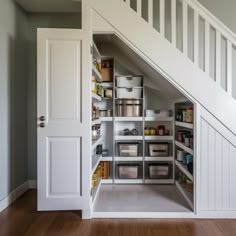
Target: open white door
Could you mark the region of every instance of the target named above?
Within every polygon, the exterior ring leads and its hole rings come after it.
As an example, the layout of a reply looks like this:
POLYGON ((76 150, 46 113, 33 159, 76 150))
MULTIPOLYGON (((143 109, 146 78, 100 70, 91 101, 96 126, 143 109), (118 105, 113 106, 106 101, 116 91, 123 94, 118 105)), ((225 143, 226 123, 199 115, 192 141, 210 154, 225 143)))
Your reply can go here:
POLYGON ((54 29, 38 29, 38 115, 37 119, 38 129, 38 210, 76 210, 81 209, 86 211, 90 211, 90 157, 91 156, 90 149, 91 139, 90 135, 91 105, 90 92, 91 64, 92 60, 90 50, 91 40, 89 32, 84 30, 54 29))

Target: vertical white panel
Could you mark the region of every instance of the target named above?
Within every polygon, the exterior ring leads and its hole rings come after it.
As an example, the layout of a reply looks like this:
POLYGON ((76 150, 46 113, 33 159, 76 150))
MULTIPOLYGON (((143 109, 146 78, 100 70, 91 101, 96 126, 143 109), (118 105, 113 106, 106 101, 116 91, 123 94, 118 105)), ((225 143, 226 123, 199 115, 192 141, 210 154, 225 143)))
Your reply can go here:
POLYGON ((232 49, 233 51, 232 47, 232 44, 228 39, 227 42, 227 91, 231 96, 232 94, 232 49))
POLYGON ((160 15, 159 13, 160 17, 160 32, 164 37, 165 33, 165 0, 160 0, 160 5, 159 10, 160 8, 160 15))
POLYGON ((210 26, 208 22, 206 20, 205 23, 205 71, 209 76, 210 72, 210 26))
POLYGON ((48 112, 48 118, 53 120, 64 119, 79 120, 80 109, 79 101, 80 97, 80 89, 81 67, 80 69, 81 61, 81 42, 76 41, 50 40, 48 43, 48 48, 47 59, 49 64, 47 73, 48 93, 48 99, 49 103, 48 112))
POLYGON ((216 31, 216 80, 217 84, 219 84, 220 86, 221 80, 221 35, 219 31, 216 31))
POLYGON ((126 0, 126 2, 130 8, 130 0, 126 0))
POLYGON ((201 186, 200 190, 201 198, 200 200, 201 204, 200 203, 201 210, 207 210, 209 207, 209 199, 208 195, 209 187, 208 173, 209 169, 208 147, 209 147, 208 143, 208 125, 202 118, 201 123, 201 165, 201 169, 200 176, 201 180, 200 184, 201 186))
POLYGON ((176 12, 176 0, 171 0, 171 31, 172 39, 172 43, 176 48, 176 19, 177 21, 176 12))
POLYGON ((148 3, 148 21, 151 26, 153 26, 153 0, 149 0, 148 3))
POLYGON ((229 149, 230 151, 230 146, 229 142, 225 139, 223 137, 223 161, 222 166, 223 178, 222 185, 223 203, 223 208, 224 210, 228 210, 230 207, 230 172, 229 174, 230 168, 230 156, 229 149))
POLYGON ((222 210, 223 204, 222 184, 223 178, 222 166, 223 164, 223 158, 222 153, 223 155, 222 145, 222 141, 223 139, 221 135, 217 132, 216 132, 215 151, 215 177, 216 185, 215 187, 216 207, 217 210, 222 210))
POLYGON ((208 169, 209 167, 208 171, 209 191, 208 197, 209 199, 209 210, 215 210, 215 189, 216 185, 215 178, 215 173, 216 169, 215 162, 215 131, 212 127, 208 125, 208 169))
POLYGON ((236 210, 236 178, 236 173, 235 169, 236 165, 236 148, 232 145, 230 145, 230 209, 232 210, 236 210))
POLYGON ((186 2, 184 0, 183 3, 183 30, 183 53, 186 57, 188 53, 188 6, 186 2))
POLYGON ((195 10, 194 12, 194 62, 198 67, 199 63, 199 15, 195 10))
POLYGON ((142 14, 142 0, 137 0, 137 13, 141 18, 142 14))
POLYGON ((54 196, 73 195, 82 194, 80 191, 81 186, 80 171, 80 155, 80 138, 49 138, 48 161, 48 179, 49 177, 48 196, 54 196))

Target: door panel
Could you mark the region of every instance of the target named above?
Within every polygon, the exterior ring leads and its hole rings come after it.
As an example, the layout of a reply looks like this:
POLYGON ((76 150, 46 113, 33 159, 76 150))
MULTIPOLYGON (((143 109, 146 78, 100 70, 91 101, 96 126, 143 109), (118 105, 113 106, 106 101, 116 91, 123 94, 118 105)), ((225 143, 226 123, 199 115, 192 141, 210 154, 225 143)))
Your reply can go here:
POLYGON ((81 41, 57 40, 48 40, 47 56, 48 66, 48 88, 49 88, 47 96, 49 100, 49 115, 48 113, 49 120, 67 119, 78 120, 80 112, 80 107, 79 105, 81 93, 80 89, 81 81, 80 82, 81 76, 81 41))
POLYGON ((37 121, 38 127, 38 210, 83 210, 90 211, 90 174, 91 158, 87 158, 91 155, 91 135, 89 131, 91 126, 91 97, 89 91, 91 91, 92 61, 90 50, 90 46, 92 43, 92 35, 89 31, 81 30, 59 29, 40 29, 38 32, 38 117, 37 121))
POLYGON ((66 196, 71 195, 75 195, 82 196, 82 192, 81 188, 82 186, 81 179, 82 181, 81 174, 81 165, 80 142, 80 138, 48 138, 48 155, 47 178, 49 179, 48 194, 49 197, 56 197, 65 195, 66 196))

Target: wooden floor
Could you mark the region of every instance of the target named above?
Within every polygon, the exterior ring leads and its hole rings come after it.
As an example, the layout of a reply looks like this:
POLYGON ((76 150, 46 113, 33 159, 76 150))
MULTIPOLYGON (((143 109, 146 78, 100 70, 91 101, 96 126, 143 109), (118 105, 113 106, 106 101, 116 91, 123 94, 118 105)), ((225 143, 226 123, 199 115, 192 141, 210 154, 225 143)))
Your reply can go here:
POLYGON ((98 220, 86 220, 82 221, 79 212, 45 212, 41 213, 36 211, 36 191, 29 191, 20 198, 7 209, 0 214, 0 236, 65 236, 146 236, 236 236, 236 220, 167 220, 129 219, 118 220, 114 219, 98 220))

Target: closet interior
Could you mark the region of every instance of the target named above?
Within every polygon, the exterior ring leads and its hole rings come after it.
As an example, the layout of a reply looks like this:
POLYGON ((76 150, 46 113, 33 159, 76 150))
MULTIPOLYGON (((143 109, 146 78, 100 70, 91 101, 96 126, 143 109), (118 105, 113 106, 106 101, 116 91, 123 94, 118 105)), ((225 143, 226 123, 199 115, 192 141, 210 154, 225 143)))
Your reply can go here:
POLYGON ((94 212, 190 212, 194 211, 195 166, 194 151, 195 142, 194 131, 194 113, 195 109, 194 104, 164 78, 161 74, 157 72, 134 51, 130 48, 115 35, 93 35, 93 50, 92 87, 91 91, 92 101, 92 125, 91 130, 92 141, 91 192, 91 199, 94 212))

